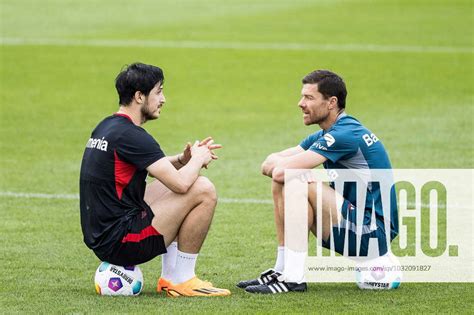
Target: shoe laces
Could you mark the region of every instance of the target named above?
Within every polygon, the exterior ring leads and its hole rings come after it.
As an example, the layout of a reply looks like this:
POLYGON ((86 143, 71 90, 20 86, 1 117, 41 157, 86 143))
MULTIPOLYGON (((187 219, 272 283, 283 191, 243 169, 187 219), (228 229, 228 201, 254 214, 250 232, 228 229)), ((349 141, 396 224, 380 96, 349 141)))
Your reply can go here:
POLYGON ((283 279, 280 281, 280 279, 279 279, 282 275, 281 273, 277 272, 274 273, 269 276, 271 279, 270 281, 265 284, 267 285, 272 284, 276 282, 280 282, 284 281, 283 280, 283 279))

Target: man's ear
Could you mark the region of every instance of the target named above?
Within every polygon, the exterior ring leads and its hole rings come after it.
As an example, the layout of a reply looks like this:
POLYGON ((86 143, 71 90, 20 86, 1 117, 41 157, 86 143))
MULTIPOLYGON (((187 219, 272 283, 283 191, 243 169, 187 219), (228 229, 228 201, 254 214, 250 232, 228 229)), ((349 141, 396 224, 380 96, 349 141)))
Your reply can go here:
POLYGON ((143 104, 145 100, 145 96, 142 92, 138 91, 136 91, 134 95, 134 100, 139 104, 143 104))
POLYGON ((337 109, 338 107, 338 100, 336 96, 331 96, 329 99, 329 109, 335 109, 333 108, 337 109))

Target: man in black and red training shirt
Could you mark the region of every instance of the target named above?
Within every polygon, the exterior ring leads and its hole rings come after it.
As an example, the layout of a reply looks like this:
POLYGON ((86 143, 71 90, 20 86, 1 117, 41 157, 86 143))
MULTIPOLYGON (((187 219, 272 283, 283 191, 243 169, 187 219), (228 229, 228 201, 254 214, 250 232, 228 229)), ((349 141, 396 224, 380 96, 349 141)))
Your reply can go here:
POLYGON ((213 287, 211 283, 198 279, 194 272, 197 256, 210 226, 217 200, 215 186, 206 178, 199 175, 201 169, 217 158, 213 150, 221 148, 211 137, 187 145, 181 154, 166 157, 157 141, 140 126, 147 121, 157 119, 165 102, 163 91, 164 74, 160 68, 136 62, 120 72, 116 79, 116 87, 119 97, 119 109, 117 113, 104 119, 93 131, 86 145, 81 167, 80 184, 80 204, 82 229, 85 243, 101 260, 123 266, 140 264, 162 255, 162 274, 158 282, 157 292, 165 290, 168 296, 219 296, 230 295, 230 291, 213 287), (148 174, 157 179, 147 185, 145 180, 148 174))

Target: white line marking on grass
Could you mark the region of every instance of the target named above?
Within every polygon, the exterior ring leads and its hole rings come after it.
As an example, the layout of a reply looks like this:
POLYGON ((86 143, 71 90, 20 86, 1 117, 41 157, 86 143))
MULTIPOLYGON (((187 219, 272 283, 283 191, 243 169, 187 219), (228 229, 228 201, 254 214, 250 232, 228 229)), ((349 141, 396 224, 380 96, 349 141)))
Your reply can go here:
POLYGON ((78 200, 80 195, 76 194, 56 194, 36 193, 32 193, 14 192, 6 191, 4 192, 0 192, 0 196, 5 197, 12 197, 16 198, 33 199, 37 198, 40 199, 59 199, 74 200, 78 200))
MULTIPOLYGON (((72 200, 79 200, 79 194, 57 194, 35 193, 16 192, 6 191, 0 192, 0 197, 8 197, 30 199, 49 199, 72 200)), ((273 204, 273 201, 269 199, 260 199, 238 198, 219 198, 219 203, 232 204, 273 204)), ((406 208, 413 208, 417 205, 413 203, 407 203, 409 204, 399 202, 399 208, 403 207, 406 208)), ((459 205, 454 205, 452 206, 461 209, 470 209, 472 208, 459 205)), ((429 207, 429 204, 420 204, 424 207, 429 207)), ((440 206, 439 208, 444 209, 444 206, 440 206)), ((437 205, 433 205, 434 207, 437 205)))
POLYGON ((249 199, 229 198, 219 198, 218 201, 220 203, 233 203, 252 204, 273 204, 273 201, 269 199, 249 199))
MULTIPOLYGON (((56 194, 36 193, 14 192, 9 191, 0 192, 0 197, 8 197, 30 199, 51 199, 72 200, 79 200, 79 194, 56 194)), ((260 199, 251 199, 229 198, 219 198, 219 202, 224 203, 233 203, 256 204, 270 204, 274 203, 270 200, 260 199)))
POLYGON ((474 47, 458 46, 434 46, 412 45, 390 45, 368 44, 314 44, 294 43, 236 42, 208 41, 196 41, 188 40, 182 41, 160 40, 133 40, 111 39, 62 39, 40 38, 10 38, 0 38, 0 44, 8 46, 38 45, 45 46, 78 46, 111 47, 146 47, 169 48, 221 49, 256 50, 284 50, 307 51, 324 51, 357 52, 422 53, 474 53, 474 47))

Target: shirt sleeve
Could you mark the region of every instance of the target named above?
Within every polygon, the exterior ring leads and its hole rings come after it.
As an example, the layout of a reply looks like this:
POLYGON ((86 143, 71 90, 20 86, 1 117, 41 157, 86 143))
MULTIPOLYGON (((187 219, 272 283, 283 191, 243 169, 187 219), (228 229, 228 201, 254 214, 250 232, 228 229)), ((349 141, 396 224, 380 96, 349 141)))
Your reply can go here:
POLYGON ((311 146, 318 138, 322 132, 320 131, 310 135, 300 142, 302 143, 298 144, 305 150, 308 150, 311 146))
POLYGON ((116 151, 120 159, 124 160, 126 162, 135 165, 140 170, 146 169, 147 167, 165 156, 158 143, 154 138, 143 129, 134 128, 124 132, 120 138, 116 151))
POLYGON ((334 163, 344 157, 350 156, 357 153, 358 147, 358 142, 355 136, 352 132, 348 131, 339 131, 333 130, 323 135, 321 134, 317 140, 313 142, 309 149, 314 152, 318 153, 322 155, 334 163))

